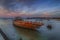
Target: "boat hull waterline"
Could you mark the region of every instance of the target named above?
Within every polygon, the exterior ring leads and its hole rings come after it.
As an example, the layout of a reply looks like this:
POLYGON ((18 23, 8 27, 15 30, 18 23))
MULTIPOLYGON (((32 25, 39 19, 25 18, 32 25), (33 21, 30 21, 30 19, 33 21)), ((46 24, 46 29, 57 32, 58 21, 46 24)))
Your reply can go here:
POLYGON ((38 28, 42 26, 44 24, 40 22, 31 22, 27 21, 15 20, 14 22, 13 20, 13 25, 17 27, 23 28, 36 30, 36 28, 38 28))

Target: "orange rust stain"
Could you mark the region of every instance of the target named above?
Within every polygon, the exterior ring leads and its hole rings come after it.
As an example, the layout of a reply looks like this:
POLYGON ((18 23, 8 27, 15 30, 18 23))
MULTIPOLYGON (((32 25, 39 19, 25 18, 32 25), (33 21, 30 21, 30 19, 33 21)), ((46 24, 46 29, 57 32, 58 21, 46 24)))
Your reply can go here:
POLYGON ((32 29, 34 29, 43 25, 44 24, 39 22, 35 22, 23 21, 17 20, 13 22, 15 23, 14 24, 20 27, 32 29))

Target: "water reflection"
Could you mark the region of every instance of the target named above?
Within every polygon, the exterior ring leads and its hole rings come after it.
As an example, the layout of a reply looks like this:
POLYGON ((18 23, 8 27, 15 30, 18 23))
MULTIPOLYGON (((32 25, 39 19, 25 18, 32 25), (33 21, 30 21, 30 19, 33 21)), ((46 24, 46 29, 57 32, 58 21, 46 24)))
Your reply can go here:
POLYGON ((60 28, 60 21, 52 20, 49 21, 49 22, 46 20, 42 21, 46 24, 45 25, 40 28, 39 28, 38 32, 40 30, 43 36, 45 36, 49 39, 47 40, 60 40, 60 30, 59 32, 60 28), (46 26, 47 26, 47 24, 51 24, 52 26, 52 30, 48 30, 46 26))
POLYGON ((19 37, 15 29, 12 25, 12 21, 10 20, 6 20, 0 19, 0 27, 2 30, 10 40, 19 40, 19 37))
POLYGON ((10 19, 6 20, 0 19, 0 27, 11 40, 19 40, 19 38, 22 38, 24 40, 60 40, 60 30, 59 32, 60 28, 60 21, 52 20, 47 21, 49 20, 43 20, 41 21, 45 24, 44 25, 37 29, 36 30, 38 31, 31 30, 20 28, 14 27, 12 24, 12 20, 10 19), (47 29, 47 27, 45 27, 49 24, 53 25, 52 26, 52 30, 47 29))
POLYGON ((16 28, 20 35, 23 39, 24 40, 42 40, 42 37, 39 32, 32 30, 24 29, 20 28, 16 28))

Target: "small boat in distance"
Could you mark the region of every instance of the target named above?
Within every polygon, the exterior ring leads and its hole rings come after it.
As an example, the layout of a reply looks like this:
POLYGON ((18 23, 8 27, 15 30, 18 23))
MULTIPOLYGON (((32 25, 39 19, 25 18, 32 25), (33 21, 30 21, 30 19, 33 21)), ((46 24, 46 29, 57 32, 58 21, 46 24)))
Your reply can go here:
POLYGON ((28 21, 24 21, 24 20, 20 18, 19 20, 18 18, 14 20, 13 23, 14 26, 17 27, 23 28, 36 30, 36 28, 38 28, 44 24, 41 22, 36 22, 28 21))

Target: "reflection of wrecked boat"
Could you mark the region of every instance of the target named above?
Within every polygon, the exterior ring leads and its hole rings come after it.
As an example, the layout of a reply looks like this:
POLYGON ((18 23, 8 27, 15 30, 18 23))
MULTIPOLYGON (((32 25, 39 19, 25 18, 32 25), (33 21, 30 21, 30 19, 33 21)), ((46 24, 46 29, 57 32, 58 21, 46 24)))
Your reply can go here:
POLYGON ((35 22, 29 21, 25 21, 21 19, 15 19, 13 22, 13 24, 14 26, 24 28, 36 30, 34 29, 38 28, 44 24, 40 22, 35 22))

